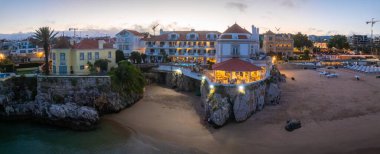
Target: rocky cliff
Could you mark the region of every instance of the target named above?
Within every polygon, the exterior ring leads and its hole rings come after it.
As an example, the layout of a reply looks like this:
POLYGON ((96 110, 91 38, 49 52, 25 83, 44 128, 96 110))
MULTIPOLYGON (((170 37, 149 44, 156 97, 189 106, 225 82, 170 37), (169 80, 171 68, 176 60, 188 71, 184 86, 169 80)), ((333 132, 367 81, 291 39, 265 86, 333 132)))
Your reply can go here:
POLYGON ((101 114, 117 112, 133 104, 142 98, 143 93, 123 93, 112 91, 110 77, 61 77, 54 77, 20 78, 13 78, 0 83, 0 119, 22 119, 31 118, 37 121, 54 125, 80 130, 85 130, 94 128, 101 114))

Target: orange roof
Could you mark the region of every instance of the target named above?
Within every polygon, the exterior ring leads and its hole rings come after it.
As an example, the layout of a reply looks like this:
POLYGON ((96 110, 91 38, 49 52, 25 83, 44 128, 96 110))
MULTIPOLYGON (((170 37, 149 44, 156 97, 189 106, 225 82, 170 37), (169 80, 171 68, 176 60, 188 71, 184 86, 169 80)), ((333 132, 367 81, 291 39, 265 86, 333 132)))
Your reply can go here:
POLYGON ((242 59, 236 58, 232 58, 232 59, 215 64, 212 66, 213 70, 219 70, 228 71, 237 72, 241 72, 256 71, 261 70, 263 69, 249 62, 241 60, 242 59))
POLYGON ((224 33, 246 33, 250 34, 251 33, 237 24, 236 23, 230 27, 226 30, 225 29, 224 33))
MULTIPOLYGON (((73 48, 78 49, 99 49, 99 47, 98 40, 90 39, 86 39, 82 40, 78 43, 73 46, 73 48)), ((113 47, 114 46, 110 43, 104 43, 103 48, 106 49, 112 49, 113 47)))
POLYGON ((216 31, 172 31, 161 35, 155 36, 151 36, 150 38, 146 38, 142 40, 149 41, 207 41, 207 34, 211 33, 220 34, 220 32, 216 31), (195 33, 199 36, 197 40, 188 39, 187 40, 186 35, 190 33, 195 33), (173 34, 179 34, 179 38, 175 40, 171 40, 169 37, 170 33, 171 34, 175 33, 173 34))

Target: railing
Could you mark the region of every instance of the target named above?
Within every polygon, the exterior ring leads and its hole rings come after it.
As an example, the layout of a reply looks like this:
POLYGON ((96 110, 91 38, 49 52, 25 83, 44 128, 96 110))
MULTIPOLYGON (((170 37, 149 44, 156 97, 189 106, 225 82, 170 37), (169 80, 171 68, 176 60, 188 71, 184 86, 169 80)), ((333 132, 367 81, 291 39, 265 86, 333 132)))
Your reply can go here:
POLYGON ((212 80, 215 79, 213 72, 211 70, 207 70, 200 72, 194 72, 189 69, 186 67, 177 66, 168 64, 164 64, 166 65, 158 65, 160 66, 156 69, 163 71, 170 71, 175 72, 173 71, 178 71, 182 73, 186 76, 199 80, 202 80, 203 75, 205 79, 209 84, 217 86, 222 86, 233 87, 239 85, 247 86, 265 81, 267 79, 270 77, 270 70, 272 69, 273 65, 270 65, 266 71, 264 77, 260 80, 248 83, 232 84, 217 83, 212 80))

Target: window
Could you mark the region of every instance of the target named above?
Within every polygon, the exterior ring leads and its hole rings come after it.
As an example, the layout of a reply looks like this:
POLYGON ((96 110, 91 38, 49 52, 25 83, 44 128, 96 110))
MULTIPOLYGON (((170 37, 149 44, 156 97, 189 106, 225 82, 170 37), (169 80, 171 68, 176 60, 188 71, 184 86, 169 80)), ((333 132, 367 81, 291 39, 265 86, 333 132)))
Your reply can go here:
POLYGON ((84 60, 84 53, 80 53, 80 60, 84 60))
MULTIPOLYGON (((65 53, 60 53, 60 65, 66 65, 65 57, 65 53)), ((61 69, 61 68, 60 67, 60 69, 61 69)))
POLYGON ((108 54, 108 58, 112 58, 112 54, 109 50, 108 54))
POLYGON ((232 48, 232 55, 236 55, 235 56, 239 55, 239 46, 237 45, 233 45, 232 48))
POLYGON ((55 60, 56 60, 55 53, 52 54, 52 59, 55 60))
POLYGON ((99 52, 95 52, 95 60, 98 60, 99 58, 99 52))
POLYGON ((80 70, 84 70, 85 66, 84 68, 84 65, 80 65, 80 70))
POLYGON ((269 39, 271 41, 274 39, 270 36, 269 39))
POLYGON ((60 60, 63 61, 65 60, 65 53, 60 53, 60 60))
POLYGON ((175 40, 176 39, 176 35, 175 34, 171 34, 170 37, 171 40, 175 40))
POLYGON ((88 54, 88 60, 92 60, 92 53, 90 51, 88 54))

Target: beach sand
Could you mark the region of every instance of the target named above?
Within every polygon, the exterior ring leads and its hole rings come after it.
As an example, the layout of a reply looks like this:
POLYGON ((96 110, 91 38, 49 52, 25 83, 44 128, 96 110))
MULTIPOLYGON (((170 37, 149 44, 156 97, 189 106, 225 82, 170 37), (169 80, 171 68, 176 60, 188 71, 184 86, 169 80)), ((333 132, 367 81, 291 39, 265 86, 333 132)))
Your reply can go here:
POLYGON ((200 98, 193 93, 183 93, 157 85, 147 86, 144 98, 134 105, 116 114, 103 116, 102 120, 109 120, 117 123, 124 128, 133 130, 134 136, 143 142, 153 146, 157 145, 156 153, 290 153, 380 153, 380 79, 375 79, 375 75, 366 75, 342 69, 330 70, 339 74, 339 78, 330 78, 322 77, 315 70, 283 69, 280 71, 287 76, 287 82, 281 84, 282 94, 281 104, 274 106, 266 106, 263 111, 257 112, 247 120, 241 123, 231 122, 219 129, 214 129, 202 123, 193 106, 200 103, 200 98), (300 119, 303 127, 290 133, 284 130, 285 121, 290 118, 300 119), (359 74, 363 80, 359 81, 354 80, 354 74, 359 74), (294 77, 294 81, 289 78, 294 77))

